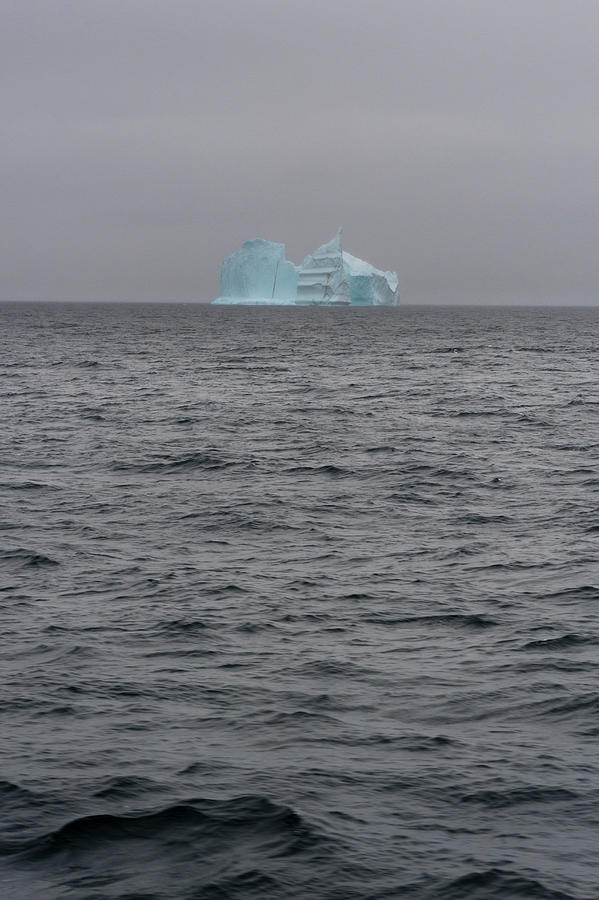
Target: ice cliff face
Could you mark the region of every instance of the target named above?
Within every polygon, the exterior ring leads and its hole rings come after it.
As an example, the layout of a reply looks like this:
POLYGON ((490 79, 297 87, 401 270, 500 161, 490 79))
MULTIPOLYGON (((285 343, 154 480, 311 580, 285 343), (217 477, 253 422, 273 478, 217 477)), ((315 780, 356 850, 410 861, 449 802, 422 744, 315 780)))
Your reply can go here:
POLYGON ((214 304, 271 305, 367 306, 384 305, 399 305, 398 281, 396 273, 378 270, 368 263, 342 250, 342 228, 336 236, 305 259, 300 268, 285 259, 285 245, 259 239, 246 241, 240 250, 223 261, 221 273, 221 295, 214 304))
POLYGON ((398 286, 398 278, 396 273, 388 271, 384 272, 375 268, 368 263, 344 251, 343 256, 344 271, 350 288, 350 299, 352 305, 397 305, 399 301, 398 286))
POLYGON ((275 243, 260 239, 245 241, 241 249, 223 261, 221 271, 221 297, 240 300, 283 300, 295 296, 297 292, 297 274, 296 267, 285 259, 285 244, 275 243))

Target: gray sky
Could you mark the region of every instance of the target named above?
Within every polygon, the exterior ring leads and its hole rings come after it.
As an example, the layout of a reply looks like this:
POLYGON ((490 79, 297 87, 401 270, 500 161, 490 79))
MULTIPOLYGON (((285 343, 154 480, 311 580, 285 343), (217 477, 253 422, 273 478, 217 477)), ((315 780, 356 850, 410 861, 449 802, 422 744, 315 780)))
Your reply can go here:
POLYGON ((220 261, 251 236, 286 242, 287 256, 297 263, 344 224, 346 249, 383 268, 397 269, 405 302, 599 302, 599 0, 54 0, 0 0, 0 96, 2 108, 0 258, 2 299, 212 299, 217 296, 220 261))

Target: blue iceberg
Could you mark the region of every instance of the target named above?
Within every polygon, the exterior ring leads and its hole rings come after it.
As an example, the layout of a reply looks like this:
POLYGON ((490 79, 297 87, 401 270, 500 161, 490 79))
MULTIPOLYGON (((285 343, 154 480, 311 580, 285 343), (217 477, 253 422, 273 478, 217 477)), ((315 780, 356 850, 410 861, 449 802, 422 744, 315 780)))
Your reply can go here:
POLYGON ((344 251, 342 247, 342 228, 336 236, 305 259, 300 267, 285 259, 285 245, 260 239, 246 241, 239 250, 223 261, 221 271, 221 296, 212 303, 223 305, 363 306, 398 306, 399 300, 397 273, 377 269, 370 264, 344 251))

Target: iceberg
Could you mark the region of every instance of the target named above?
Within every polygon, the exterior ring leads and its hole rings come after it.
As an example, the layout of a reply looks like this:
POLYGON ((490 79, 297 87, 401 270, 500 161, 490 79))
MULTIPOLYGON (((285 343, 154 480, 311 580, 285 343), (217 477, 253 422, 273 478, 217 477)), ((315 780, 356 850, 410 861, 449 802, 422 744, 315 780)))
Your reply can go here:
POLYGON ((342 227, 333 239, 305 258, 301 266, 296 266, 285 258, 285 245, 261 239, 249 240, 243 243, 242 248, 224 260, 221 269, 221 295, 212 303, 220 305, 282 305, 305 306, 397 306, 399 302, 398 279, 396 272, 378 270, 367 262, 344 251, 342 247, 342 227))

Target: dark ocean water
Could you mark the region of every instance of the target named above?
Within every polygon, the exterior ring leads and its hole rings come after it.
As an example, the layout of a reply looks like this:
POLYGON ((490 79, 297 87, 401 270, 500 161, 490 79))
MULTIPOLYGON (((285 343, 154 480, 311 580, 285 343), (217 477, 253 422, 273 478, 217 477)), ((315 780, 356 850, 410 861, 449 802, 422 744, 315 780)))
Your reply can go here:
POLYGON ((599 893, 599 309, 401 308, 397 310, 241 309, 183 305, 12 305, 0 307, 1 424, 0 575, 2 619, 0 880, 2 897, 87 900, 294 900, 597 898, 599 893))

